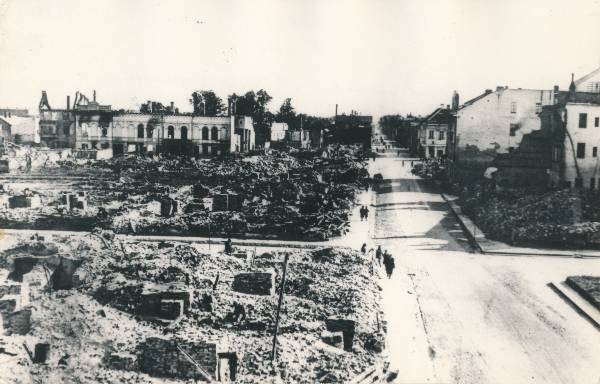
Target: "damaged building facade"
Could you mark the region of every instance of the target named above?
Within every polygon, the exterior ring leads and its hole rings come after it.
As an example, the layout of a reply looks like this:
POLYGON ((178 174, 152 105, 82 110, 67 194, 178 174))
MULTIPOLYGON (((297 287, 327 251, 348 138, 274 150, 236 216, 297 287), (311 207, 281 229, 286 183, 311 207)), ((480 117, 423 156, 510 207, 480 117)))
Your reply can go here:
POLYGON ((189 113, 159 112, 142 113, 112 109, 111 105, 101 105, 96 100, 95 91, 92 101, 78 92, 72 109, 68 97, 66 109, 52 109, 44 90, 40 104, 40 130, 41 142, 52 148, 71 148, 79 150, 89 150, 112 149, 113 156, 121 156, 128 153, 173 153, 200 156, 208 156, 239 152, 244 153, 254 149, 255 138, 252 118, 245 116, 200 116, 189 113))
POLYGON ((500 89, 495 92, 486 92, 473 101, 467 103, 457 111, 455 124, 456 140, 449 136, 448 150, 451 155, 449 165, 450 176, 458 178, 470 174, 480 178, 488 167, 495 167, 494 179, 499 185, 547 188, 576 188, 597 189, 600 182, 600 163, 597 150, 600 145, 600 90, 592 92, 582 92, 578 90, 596 90, 595 84, 600 84, 600 71, 597 70, 576 81, 572 76, 569 91, 559 91, 558 85, 551 91, 517 90, 521 97, 516 102, 514 96, 501 103, 502 96, 497 93, 514 90, 500 89), (495 122, 489 121, 484 125, 479 137, 471 135, 470 120, 483 120, 483 116, 489 119, 494 116, 481 111, 498 111, 495 122), (480 113, 469 112, 470 106, 482 104, 480 113), (495 106, 496 100, 503 108, 495 106), (520 106, 524 110, 519 114, 520 106))
MULTIPOLYGON (((544 105, 553 105, 555 90, 511 89, 507 87, 497 87, 495 91, 489 90, 456 108, 455 119, 448 134, 447 147, 449 177, 461 179, 473 176, 481 176, 488 167, 492 166, 498 155, 506 155, 512 153, 521 143, 524 136, 534 131, 540 130, 541 126, 539 115, 544 105)), ((453 99, 453 104, 458 105, 457 101, 453 99)))

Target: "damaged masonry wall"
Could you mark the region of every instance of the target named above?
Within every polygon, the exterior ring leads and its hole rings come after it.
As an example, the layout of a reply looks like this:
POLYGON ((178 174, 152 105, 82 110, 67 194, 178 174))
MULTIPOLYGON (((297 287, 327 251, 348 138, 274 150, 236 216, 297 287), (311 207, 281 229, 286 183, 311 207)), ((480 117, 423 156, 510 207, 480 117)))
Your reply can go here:
MULTIPOLYGON (((43 262, 22 273, 23 283, 0 281, 0 285, 26 285, 31 308, 31 328, 27 336, 13 336, 6 348, 18 356, 0 356, 8 379, 30 376, 42 382, 82 382, 175 383, 178 378, 198 376, 184 355, 175 352, 174 345, 180 345, 190 356, 194 355, 205 371, 222 378, 236 374, 236 382, 249 383, 347 381, 380 359, 381 344, 377 341, 386 326, 376 321, 380 310, 380 292, 369 271, 368 264, 356 251, 332 248, 313 251, 294 251, 289 258, 286 288, 278 338, 278 360, 274 367, 270 363, 272 336, 278 292, 281 281, 283 253, 258 253, 251 268, 244 259, 219 253, 205 254, 186 244, 172 243, 126 242, 105 248, 99 240, 84 236, 45 238, 46 247, 56 246, 54 258, 76 254, 82 262, 75 272, 72 289, 50 290, 43 262), (158 316, 145 316, 137 312, 134 302, 146 293, 152 295, 170 302, 180 300, 185 308, 177 320, 167 319, 159 311, 158 316), (233 288, 235 277, 244 274, 259 276, 265 271, 271 271, 273 291, 266 295, 236 292, 233 288), (326 332, 340 332, 327 321, 333 319, 354 324, 354 335, 338 345, 327 345, 326 332), (33 352, 35 344, 48 345, 44 364, 19 365, 19 359, 29 359, 22 347, 25 340, 33 352), (112 300, 96 300, 98 293, 109 287, 112 300), (185 297, 167 296, 169 291, 189 293, 189 306, 185 297)), ((0 261, 12 257, 25 248, 19 245, 2 252, 0 261)), ((3 263, 6 274, 11 264, 3 263)), ((258 279, 259 285, 271 280, 258 279)), ((53 272, 58 264, 48 266, 53 272)))

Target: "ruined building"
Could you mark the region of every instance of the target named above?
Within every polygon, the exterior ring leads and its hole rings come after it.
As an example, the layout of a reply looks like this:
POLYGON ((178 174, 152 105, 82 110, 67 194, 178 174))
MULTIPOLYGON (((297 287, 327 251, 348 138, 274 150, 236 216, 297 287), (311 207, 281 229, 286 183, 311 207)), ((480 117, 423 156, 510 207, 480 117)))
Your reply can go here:
POLYGON ((539 115, 540 121, 540 129, 524 134, 517 148, 509 153, 497 155, 492 164, 498 168, 497 181, 506 185, 525 186, 597 189, 600 181, 600 163, 597 150, 600 145, 600 92, 578 92, 576 82, 572 79, 569 91, 559 91, 557 86, 553 92, 551 105, 544 105, 539 115))
POLYGON ((511 153, 519 146, 524 136, 541 128, 541 124, 539 116, 544 105, 553 105, 554 90, 511 89, 507 87, 499 86, 495 91, 487 90, 482 94, 455 108, 455 114, 456 118, 448 134, 447 149, 449 174, 451 178, 465 181, 471 177, 480 177, 487 168, 491 166, 498 155, 511 153))
POLYGON ((245 116, 220 116, 214 117, 200 116, 189 113, 178 113, 174 108, 153 110, 150 102, 149 113, 142 113, 112 109, 111 105, 102 105, 97 102, 95 91, 92 100, 77 92, 72 108, 68 95, 66 109, 54 109, 50 106, 46 92, 43 91, 39 106, 40 112, 40 137, 42 143, 52 148, 72 148, 78 150, 111 149, 114 156, 121 156, 128 153, 173 153, 200 156, 220 155, 225 153, 246 152, 254 149, 254 130, 252 118, 245 116))

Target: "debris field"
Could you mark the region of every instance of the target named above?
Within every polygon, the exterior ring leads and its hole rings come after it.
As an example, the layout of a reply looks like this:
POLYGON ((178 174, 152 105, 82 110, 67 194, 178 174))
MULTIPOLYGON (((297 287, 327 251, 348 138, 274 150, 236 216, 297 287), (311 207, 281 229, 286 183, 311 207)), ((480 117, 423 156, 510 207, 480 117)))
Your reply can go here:
POLYGON ((359 147, 338 146, 316 151, 299 151, 291 149, 286 152, 275 152, 269 156, 227 157, 206 159, 125 157, 102 160, 75 159, 64 156, 54 158, 50 161, 37 162, 31 173, 8 174, 0 178, 3 187, 0 191, 0 227, 11 228, 75 230, 90 231, 96 227, 109 228, 121 234, 165 234, 251 238, 265 238, 316 241, 343 235, 349 228, 348 216, 358 190, 369 187, 369 177, 363 152, 359 147))
POLYGON ((257 254, 251 250, 236 249, 229 255, 214 250, 208 253, 189 243, 121 241, 107 234, 99 235, 83 234, 48 238, 9 236, 4 239, 0 256, 0 314, 2 321, 0 356, 4 383, 167 383, 235 380, 240 383, 344 383, 382 360, 385 329, 380 304, 380 288, 370 272, 370 261, 358 252, 343 248, 320 248, 313 250, 278 250, 257 254), (278 300, 286 257, 288 259, 276 348, 276 358, 272 362, 272 350, 278 300))

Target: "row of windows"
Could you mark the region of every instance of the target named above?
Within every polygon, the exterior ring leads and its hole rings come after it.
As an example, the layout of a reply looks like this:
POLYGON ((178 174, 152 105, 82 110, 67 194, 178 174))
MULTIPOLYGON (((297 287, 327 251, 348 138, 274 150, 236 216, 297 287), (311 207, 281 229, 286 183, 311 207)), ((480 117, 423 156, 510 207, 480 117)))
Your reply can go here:
MULTIPOLYGON (((579 125, 578 123, 579 128, 587 128, 588 114, 586 113, 580 113, 579 116, 579 125)), ((600 117, 595 117, 594 120, 594 127, 600 127, 600 117)))
MULTIPOLYGON (((577 143, 577 151, 576 149, 577 154, 577 158, 583 159, 586 155, 586 144, 584 143, 577 143)), ((592 148, 592 157, 597 157, 598 155, 598 146, 597 148, 596 146, 592 148)))
MULTIPOLYGON (((517 102, 511 102, 510 107, 510 113, 512 114, 516 114, 517 112, 517 102)), ((541 113, 542 109, 542 103, 539 102, 535 104, 535 113, 541 113)))
MULTIPOLYGON (((219 140, 219 129, 216 127, 212 127, 210 130, 210 140, 219 140)), ((171 139, 175 138, 175 127, 171 125, 167 127, 167 138, 171 139)), ((154 127, 149 124, 146 128, 146 138, 153 138, 154 127)), ((185 126, 181 126, 181 140, 187 140, 188 132, 188 128, 185 126)), ((137 138, 144 138, 144 127, 143 123, 138 125, 137 138)), ((209 128, 205 126, 202 129, 202 140, 209 140, 209 128)), ((105 136, 104 129, 103 131, 103 136, 105 136)))
MULTIPOLYGON (((429 139, 433 140, 434 138, 435 140, 435 131, 433 130, 429 130, 429 139)), ((443 141, 445 136, 444 131, 439 131, 438 139, 443 141)))

